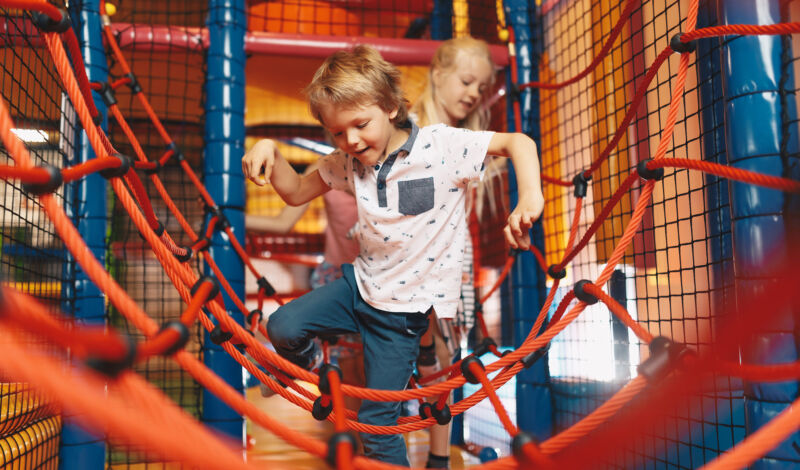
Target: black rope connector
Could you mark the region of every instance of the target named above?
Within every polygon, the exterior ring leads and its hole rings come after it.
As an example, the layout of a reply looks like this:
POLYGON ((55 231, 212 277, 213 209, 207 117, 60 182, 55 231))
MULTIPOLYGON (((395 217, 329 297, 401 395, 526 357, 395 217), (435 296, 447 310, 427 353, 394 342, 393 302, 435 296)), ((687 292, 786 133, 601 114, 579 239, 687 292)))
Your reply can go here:
POLYGON ((545 356, 549 350, 551 342, 550 344, 548 341, 547 345, 532 352, 520 359, 520 363, 522 364, 525 369, 528 369, 545 356))
POLYGON ((165 231, 165 228, 161 221, 157 221, 157 227, 153 230, 156 236, 161 237, 165 231))
POLYGON ((674 52, 679 53, 685 53, 694 52, 696 49, 696 41, 694 40, 686 42, 681 41, 682 33, 678 33, 671 37, 670 43, 670 47, 674 52))
POLYGON ((137 353, 137 343, 133 338, 127 335, 121 335, 121 337, 127 344, 127 349, 126 353, 122 358, 116 359, 112 359, 93 357, 87 358, 85 362, 87 366, 109 377, 115 377, 121 372, 134 364, 137 353))
POLYGON ((354 453, 357 446, 356 438, 349 432, 336 432, 328 439, 328 449, 326 457, 326 462, 333 468, 337 468, 338 447, 340 442, 347 442, 354 453))
POLYGON ((22 183, 22 189, 27 193, 38 196, 52 193, 63 184, 63 176, 60 169, 50 164, 45 163, 38 167, 44 169, 48 172, 49 180, 45 183, 36 184, 32 183, 22 183))
POLYGON ((206 206, 206 211, 210 214, 212 218, 215 217, 217 218, 214 228, 216 230, 224 230, 229 227, 230 227, 230 223, 225 215, 218 205, 212 206, 206 206))
POLYGON ((485 370, 484 366, 481 360, 475 356, 471 355, 462 360, 460 368, 463 376, 470 383, 475 384, 479 384, 480 380, 473 374, 469 367, 471 363, 478 363, 481 369, 485 370))
POLYGON ((332 401, 329 401, 327 406, 322 406, 322 395, 314 401, 312 409, 312 415, 316 420, 321 421, 326 420, 331 413, 333 409, 333 405, 332 401))
POLYGON ((556 269, 557 265, 553 264, 549 266, 547 270, 547 274, 553 279, 562 279, 566 277, 566 268, 562 268, 560 271, 556 271, 556 269))
POLYGON ((515 101, 519 101, 521 93, 521 91, 517 83, 511 83, 508 89, 508 97, 512 102, 515 101))
POLYGON ((432 416, 436 421, 440 425, 445 425, 449 423, 452 418, 452 414, 449 406, 445 403, 441 410, 436 406, 432 406, 431 409, 432 416))
POLYGON ((650 356, 638 366, 637 371, 649 381, 657 380, 665 376, 688 355, 693 353, 685 344, 675 342, 665 337, 659 336, 654 338, 649 344, 650 356))
POLYGON ((155 160, 151 162, 149 162, 154 164, 154 168, 146 168, 142 170, 145 174, 151 175, 157 173, 162 167, 160 160, 155 160))
POLYGON ((263 290, 265 296, 270 297, 275 295, 276 291, 266 278, 267 277, 261 276, 257 281, 258 287, 259 285, 259 290, 263 290))
POLYGON ((433 407, 431 403, 425 402, 419 406, 419 415, 422 420, 426 419, 434 417, 433 416, 433 407))
POLYGON ((132 159, 124 154, 115 153, 108 158, 115 158, 119 159, 121 163, 119 167, 111 168, 107 168, 99 171, 100 175, 107 179, 114 177, 119 177, 123 176, 130 170, 132 163, 132 159))
POLYGON ((255 310, 250 311, 248 315, 247 316, 247 321, 248 325, 252 324, 254 315, 258 317, 257 323, 260 323, 263 319, 263 314, 262 310, 258 309, 253 309, 255 310))
POLYGON ((71 26, 71 22, 70 17, 67 11, 61 8, 57 8, 61 14, 61 18, 59 21, 55 21, 46 14, 41 12, 32 12, 32 21, 42 32, 48 32, 65 33, 71 26))
POLYGON ((638 175, 643 179, 648 180, 661 180, 664 176, 664 167, 660 168, 652 169, 647 168, 647 163, 653 160, 651 159, 646 159, 639 162, 636 167, 638 175))
POLYGON ((328 377, 328 372, 332 371, 336 372, 341 382, 342 377, 342 373, 341 369, 337 366, 329 363, 325 363, 320 367, 319 372, 319 382, 318 386, 320 393, 328 395, 331 393, 330 384, 328 377))
POLYGON ((535 440, 532 435, 524 431, 519 431, 512 439, 511 445, 513 454, 518 461, 523 462, 528 461, 524 453, 523 447, 531 443, 535 443, 535 440))
POLYGON ((206 251, 210 248, 211 244, 211 240, 209 240, 204 234, 202 237, 198 237, 198 239, 193 245, 198 252, 202 252, 206 251))
POLYGON ((190 292, 193 297, 198 290, 201 284, 205 282, 211 282, 213 286, 212 290, 209 292, 208 296, 205 301, 209 301, 215 298, 220 292, 220 288, 218 280, 212 276, 206 275, 198 279, 198 280, 192 287, 190 292))
POLYGON ((180 255, 176 253, 173 253, 173 256, 180 262, 185 262, 191 259, 193 255, 193 251, 191 247, 185 246, 186 247, 182 247, 185 251, 183 255, 180 255))
POLYGON ((137 94, 143 91, 137 79, 134 74, 131 72, 125 75, 125 77, 129 79, 128 87, 131 89, 132 93, 137 94))
POLYGON ((513 248, 513 247, 509 249, 509 256, 511 257, 515 257, 519 254, 524 252, 526 250, 522 250, 518 248, 513 248))
POLYGON ((573 193, 576 198, 583 198, 587 195, 588 183, 591 179, 591 175, 587 177, 582 170, 581 172, 574 176, 572 180, 574 187, 574 191, 573 193))
POLYGON ((215 325, 209 334, 211 340, 214 344, 219 345, 229 340, 233 337, 233 333, 222 330, 219 325, 215 325))
MULTIPOLYGON (((157 225, 155 229, 153 229, 153 230, 157 237, 161 237, 165 231, 165 227, 163 225, 160 221, 157 221, 157 225)), ((144 236, 141 232, 137 232, 137 233, 144 241, 145 237, 144 236)))
POLYGON ((173 157, 177 159, 179 161, 184 161, 185 159, 184 155, 183 154, 177 146, 177 145, 174 140, 167 145, 167 150, 172 150, 173 154, 173 157))
POLYGON ((490 337, 485 337, 481 342, 473 351, 474 357, 480 357, 489 352, 490 352, 492 346, 497 347, 496 342, 490 337))
POLYGON ((106 107, 110 107, 117 104, 117 100, 114 92, 110 85, 106 82, 100 82, 100 88, 99 93, 106 107))
POLYGON ((190 333, 188 327, 180 321, 175 320, 165 323, 158 332, 163 332, 164 330, 171 329, 177 331, 179 335, 178 339, 161 354, 166 357, 171 356, 177 352, 185 346, 189 339, 190 333))
POLYGON ((586 284, 592 283, 590 281, 585 279, 577 282, 574 286, 573 291, 577 299, 578 299, 584 302, 588 305, 594 304, 598 302, 598 298, 593 295, 586 292, 584 288, 586 284))

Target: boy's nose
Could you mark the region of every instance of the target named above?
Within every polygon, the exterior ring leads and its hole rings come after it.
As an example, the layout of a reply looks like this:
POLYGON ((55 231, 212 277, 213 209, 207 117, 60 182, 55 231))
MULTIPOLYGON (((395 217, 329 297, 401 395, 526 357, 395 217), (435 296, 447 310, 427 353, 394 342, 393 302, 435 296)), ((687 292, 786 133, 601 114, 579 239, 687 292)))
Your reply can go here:
POLYGON ((347 131, 347 132, 346 136, 348 145, 352 145, 350 146, 356 145, 359 141, 358 133, 354 131, 347 131))

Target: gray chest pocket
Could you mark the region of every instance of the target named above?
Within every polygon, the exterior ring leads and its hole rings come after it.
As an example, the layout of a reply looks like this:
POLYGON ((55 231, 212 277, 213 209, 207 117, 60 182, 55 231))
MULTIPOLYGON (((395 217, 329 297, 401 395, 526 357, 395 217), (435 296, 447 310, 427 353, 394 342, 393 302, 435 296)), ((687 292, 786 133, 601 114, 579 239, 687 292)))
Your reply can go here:
POLYGON ((433 208, 434 204, 434 181, 433 177, 402 181, 398 181, 399 199, 399 210, 402 214, 409 215, 417 215, 425 212, 433 208))

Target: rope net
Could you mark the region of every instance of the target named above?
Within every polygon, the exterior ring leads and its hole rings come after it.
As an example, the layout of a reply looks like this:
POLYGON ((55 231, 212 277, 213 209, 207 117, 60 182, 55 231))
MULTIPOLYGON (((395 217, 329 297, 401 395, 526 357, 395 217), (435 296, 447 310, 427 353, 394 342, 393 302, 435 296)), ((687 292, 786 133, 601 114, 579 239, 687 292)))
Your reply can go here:
MULTIPOLYGON (((91 81, 73 28, 57 28, 66 12, 43 1, 1 0, 3 55, 0 113, 4 280, 0 305, 0 357, 13 359, 0 362, 3 464, 55 468, 61 410, 81 415, 83 424, 103 434, 111 447, 108 464, 177 461, 194 468, 253 468, 197 420, 203 391, 290 443, 341 468, 390 467, 355 454, 345 432, 398 433, 428 428, 445 416, 458 416, 485 399, 511 444, 512 453, 479 468, 580 468, 599 463, 619 469, 657 462, 684 468, 732 468, 745 466, 770 451, 799 427, 793 406, 743 441, 743 419, 732 416, 741 380, 796 380, 797 364, 770 367, 741 363, 735 353, 757 324, 770 328, 771 314, 798 300, 794 290, 767 286, 754 299, 741 292, 733 303, 729 224, 722 223, 727 205, 707 203, 725 192, 726 179, 797 195, 798 180, 721 165, 723 147, 705 147, 697 131, 707 98, 696 64, 720 52, 710 46, 693 52, 680 45, 720 36, 784 34, 790 43, 800 24, 789 22, 763 27, 717 26, 705 15, 700 26, 697 0, 656 8, 629 1, 614 7, 576 2, 543 5, 539 81, 517 85, 540 102, 541 154, 545 186, 544 249, 531 249, 549 278, 549 294, 530 332, 518 348, 503 352, 490 340, 445 371, 445 382, 398 391, 373 390, 342 383, 334 368, 310 373, 282 359, 251 335, 257 323, 237 324, 250 313, 209 254, 209 239, 223 236, 254 278, 263 280, 197 173, 202 156, 204 53, 202 39, 174 49, 125 51, 117 40, 141 23, 201 29, 207 14, 183 2, 137 2, 135 8, 120 4, 126 23, 103 25, 109 77, 91 81), (204 329, 233 358, 268 387, 302 409, 325 408, 337 434, 327 443, 293 430, 254 405, 202 363, 204 329), (541 359, 549 346, 555 429, 553 436, 539 443, 518 428, 497 389, 541 359), (344 395, 382 402, 442 397, 428 412, 401 418, 395 427, 362 424, 344 405, 344 395), (111 231, 82 237, 75 228, 85 223, 74 211, 79 186, 91 177, 107 179, 111 231), (78 314, 92 294, 101 301, 98 319, 78 314), (469 382, 465 398, 447 406, 446 395, 469 382), (283 388, 246 357, 244 352, 289 387, 283 388), (320 393, 297 385, 290 377, 319 385, 320 393), (611 354, 612 360, 601 367, 587 359, 611 354), (108 118, 108 135, 95 123, 108 118), (679 448, 665 460, 661 448, 679 448), (92 148, 94 158, 84 158, 80 150, 92 148), (709 425, 717 442, 704 439, 709 425), (40 141, 20 129, 38 130, 40 141), (233 307, 223 307, 223 291, 233 307), (483 353, 496 358, 484 365, 483 353), (576 382, 584 392, 574 396, 576 382)), ((354 33, 328 2, 282 2, 281 22, 275 20, 272 2, 250 5, 249 28, 266 32, 361 35, 375 28, 387 37, 399 37, 429 5, 411 3, 407 13, 387 16, 378 2, 350 15, 361 28, 354 33), (287 20, 286 11, 329 10, 328 27, 287 20)), ((319 136, 319 130, 300 120, 284 126, 270 125, 255 129, 258 136, 319 136)), ((469 5, 472 34, 495 34, 502 21, 469 5)), ((783 120, 784 158, 797 160, 796 116, 783 120)), ((481 292, 481 305, 498 288, 520 254, 486 263, 503 268, 493 286, 481 292)), ((256 295, 259 306, 273 294, 265 283, 256 295)), ((795 273, 779 271, 776 278, 797 284, 795 273)), ((796 58, 785 57, 783 70, 797 68, 796 58)), ((522 124, 516 100, 515 126, 522 124)), ((478 327, 492 337, 479 315, 478 327)))

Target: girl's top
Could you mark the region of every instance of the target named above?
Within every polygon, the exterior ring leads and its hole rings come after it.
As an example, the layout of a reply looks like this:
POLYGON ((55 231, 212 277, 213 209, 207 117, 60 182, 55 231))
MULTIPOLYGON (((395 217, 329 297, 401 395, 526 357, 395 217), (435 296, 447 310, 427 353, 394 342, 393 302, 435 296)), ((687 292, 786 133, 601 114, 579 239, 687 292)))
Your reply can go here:
POLYGON ((347 236, 348 232, 358 220, 358 213, 355 199, 351 194, 341 191, 332 190, 323 195, 327 224, 325 232, 324 260, 332 265, 337 266, 346 263, 352 263, 358 254, 359 248, 357 241, 347 236))
POLYGON ((484 160, 493 132, 453 128, 440 124, 419 128, 409 120, 410 138, 380 164, 368 169, 355 158, 340 150, 321 158, 319 172, 330 188, 348 191, 356 197, 361 250, 354 264, 359 291, 366 302, 378 309, 393 312, 424 312, 434 305, 439 318, 454 318, 458 304, 467 227, 465 213, 466 183, 482 177, 484 160))

